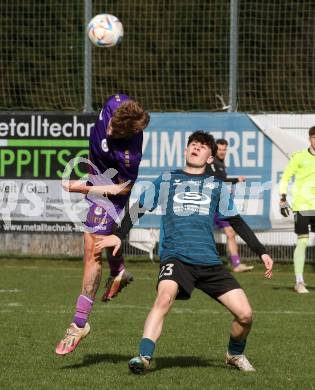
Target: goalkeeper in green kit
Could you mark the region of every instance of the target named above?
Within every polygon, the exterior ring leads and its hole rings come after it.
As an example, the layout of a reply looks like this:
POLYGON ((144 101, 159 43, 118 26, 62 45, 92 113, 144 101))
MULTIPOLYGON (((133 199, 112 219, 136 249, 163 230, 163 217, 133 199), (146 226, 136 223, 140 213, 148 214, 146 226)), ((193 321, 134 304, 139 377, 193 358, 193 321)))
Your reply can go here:
POLYGON ((291 177, 295 176, 294 184, 292 190, 292 209, 294 213, 295 229, 297 236, 297 244, 294 253, 294 268, 296 280, 295 289, 296 293, 308 293, 304 283, 303 272, 309 236, 309 231, 315 232, 315 125, 309 129, 309 138, 310 144, 309 148, 293 154, 284 172, 279 185, 280 199, 280 208, 281 214, 286 218, 289 214, 289 205, 286 198, 288 186, 291 177))

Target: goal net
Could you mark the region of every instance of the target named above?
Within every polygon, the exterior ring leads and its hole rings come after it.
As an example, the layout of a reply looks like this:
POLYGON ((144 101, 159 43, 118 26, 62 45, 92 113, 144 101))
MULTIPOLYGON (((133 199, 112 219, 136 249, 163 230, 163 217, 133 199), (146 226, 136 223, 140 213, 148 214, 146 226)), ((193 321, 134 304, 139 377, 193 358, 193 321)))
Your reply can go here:
MULTIPOLYGON (((229 99, 229 81, 231 0, 148 0, 142 1, 118 0, 91 0, 92 15, 105 12, 114 14, 121 19, 125 30, 125 36, 121 45, 110 49, 92 48, 92 105, 94 110, 98 109, 108 95, 121 91, 126 92, 140 100, 151 111, 203 111, 220 110, 229 99)), ((30 0, 23 2, 16 0, 0 0, 1 21, 0 26, 0 110, 52 110, 81 111, 84 107, 84 70, 85 0, 30 0)), ((315 106, 314 84, 315 80, 314 20, 315 6, 314 0, 264 0, 238 0, 238 32, 237 97, 239 111, 260 112, 310 112, 315 106)))
POLYGON ((0 73, 0 110, 81 110, 83 106, 83 70, 84 40, 83 36, 84 24, 84 2, 80 0, 44 0, 38 1, 0 0, 0 7, 1 22, 0 27, 0 73))
POLYGON ((239 10, 238 81, 238 107, 239 111, 296 112, 309 112, 314 110, 315 100, 314 84, 315 80, 315 51, 314 47, 315 25, 314 21, 315 9, 315 2, 311 0, 267 0, 263 1, 257 0, 239 0, 239 10))

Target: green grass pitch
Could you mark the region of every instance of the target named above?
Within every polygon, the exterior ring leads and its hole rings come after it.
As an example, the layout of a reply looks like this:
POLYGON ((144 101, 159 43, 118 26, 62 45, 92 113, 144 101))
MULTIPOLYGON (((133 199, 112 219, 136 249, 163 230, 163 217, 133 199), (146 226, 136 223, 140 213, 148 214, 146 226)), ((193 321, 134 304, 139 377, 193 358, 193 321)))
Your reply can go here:
MULTIPOLYGON (((196 290, 191 300, 184 302, 176 302, 165 323, 163 334, 157 345, 154 362, 150 372, 142 376, 136 376, 128 372, 127 362, 132 356, 136 355, 144 321, 155 296, 155 287, 158 263, 135 259, 128 261, 128 269, 135 275, 135 281, 114 300, 106 304, 96 301, 90 320, 91 333, 72 354, 62 357, 54 355, 54 348, 72 319, 75 301, 81 284, 82 265, 80 261, 67 261, 0 259, 0 317, 1 321, 0 356, 0 389, 171 389, 314 389, 315 315, 315 273, 311 266, 306 267, 306 279, 311 293, 307 295, 297 295, 292 291, 293 274, 291 265, 276 265, 273 280, 264 280, 262 266, 257 264, 253 273, 237 275, 253 306, 255 320, 246 351, 247 356, 257 369, 256 373, 244 373, 225 367, 223 359, 228 339, 231 316, 222 306, 196 290)), ((108 273, 105 265, 104 279, 108 273)))

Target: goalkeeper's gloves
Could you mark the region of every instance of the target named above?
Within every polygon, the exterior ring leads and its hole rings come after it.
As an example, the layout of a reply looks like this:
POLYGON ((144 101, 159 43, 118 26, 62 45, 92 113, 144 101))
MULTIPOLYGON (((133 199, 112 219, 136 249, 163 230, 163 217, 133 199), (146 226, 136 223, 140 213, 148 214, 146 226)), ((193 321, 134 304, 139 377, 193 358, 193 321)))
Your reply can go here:
POLYGON ((286 194, 282 194, 281 198, 280 199, 280 212, 282 216, 287 217, 289 216, 289 212, 290 206, 286 199, 286 194))

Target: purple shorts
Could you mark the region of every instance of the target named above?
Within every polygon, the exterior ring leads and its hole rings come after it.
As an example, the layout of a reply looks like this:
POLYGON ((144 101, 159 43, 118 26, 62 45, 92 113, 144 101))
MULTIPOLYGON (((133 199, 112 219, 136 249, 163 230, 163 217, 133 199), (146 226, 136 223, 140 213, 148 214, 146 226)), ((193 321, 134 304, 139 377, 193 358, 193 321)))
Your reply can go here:
POLYGON ((224 220, 220 220, 217 212, 216 214, 215 212, 214 217, 214 225, 215 229, 223 229, 223 228, 231 226, 229 222, 224 220))
POLYGON ((123 210, 122 208, 116 205, 111 204, 111 206, 106 205, 106 206, 95 203, 91 203, 89 208, 84 226, 84 230, 90 233, 98 234, 103 235, 111 235, 113 227, 115 223, 119 218, 120 215, 123 210))

